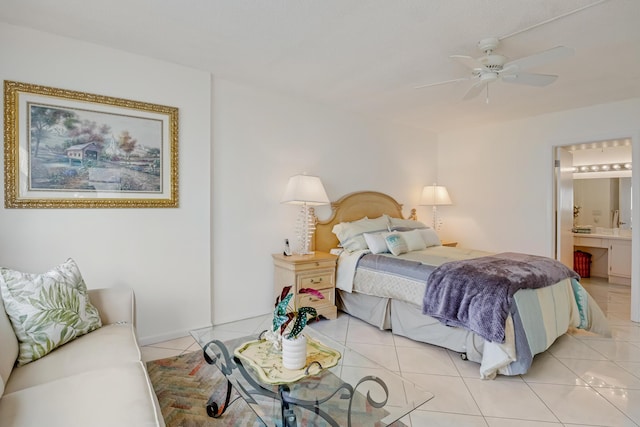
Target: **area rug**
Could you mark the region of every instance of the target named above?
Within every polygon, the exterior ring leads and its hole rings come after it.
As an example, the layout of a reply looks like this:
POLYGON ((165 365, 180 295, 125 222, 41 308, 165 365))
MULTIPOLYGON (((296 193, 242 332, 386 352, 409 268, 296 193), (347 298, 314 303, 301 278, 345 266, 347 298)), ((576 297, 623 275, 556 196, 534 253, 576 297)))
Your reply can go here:
MULTIPOLYGON (((147 369, 159 402, 162 414, 167 427, 250 426, 258 426, 263 425, 246 403, 234 390, 231 397, 232 402, 220 419, 215 419, 208 416, 206 412, 206 404, 210 396, 215 393, 215 403, 223 404, 226 390, 226 380, 216 367, 206 363, 200 350, 174 357, 147 362, 147 369)), ((376 419, 375 409, 369 408, 366 412, 357 412, 358 425, 379 425, 373 419, 366 419, 371 415, 376 419)), ((301 426, 309 426, 316 425, 315 415, 306 411, 297 424, 301 426)), ((391 424, 395 427, 405 426, 401 421, 391 424)))
MULTIPOLYGON (((224 394, 226 390, 226 381, 223 375, 213 365, 208 365, 204 359, 201 350, 174 357, 147 362, 147 369, 159 402, 164 419, 167 427, 252 426, 261 425, 255 415, 243 400, 239 399, 232 403, 220 419, 215 419, 208 416, 206 412, 206 403, 214 390, 218 396, 216 403, 221 404, 224 400, 224 394)), ((239 396, 234 390, 232 400, 239 396)))

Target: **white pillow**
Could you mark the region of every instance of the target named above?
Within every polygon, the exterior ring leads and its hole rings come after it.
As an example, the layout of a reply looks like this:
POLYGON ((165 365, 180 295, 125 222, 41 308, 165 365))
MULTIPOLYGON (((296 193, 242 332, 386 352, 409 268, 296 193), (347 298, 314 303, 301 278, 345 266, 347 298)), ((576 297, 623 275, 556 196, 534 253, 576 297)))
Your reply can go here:
POLYGON ((425 249, 427 246, 424 238, 421 232, 427 229, 415 229, 415 230, 403 232, 400 232, 400 234, 407 244, 407 248, 409 252, 414 251, 425 249))
POLYGON ((368 247, 363 235, 357 235, 343 242, 340 242, 340 247, 341 247, 348 252, 354 252, 354 251, 367 249, 368 247))
POLYGON ((368 232, 388 231, 389 225, 389 218, 386 214, 374 219, 370 219, 366 217, 356 221, 350 222, 345 222, 337 224, 333 227, 332 231, 337 237, 342 247, 346 250, 350 252, 361 249, 367 249, 366 241, 364 240, 363 233, 368 232))
POLYGON ((391 233, 385 232, 381 232, 377 233, 364 233, 363 235, 369 249, 374 254, 385 253, 389 252, 385 238, 391 233))
POLYGON ((406 243, 402 236, 398 233, 391 233, 385 238, 389 251, 395 256, 408 252, 408 248, 406 243))
POLYGON ((76 264, 71 258, 66 262, 43 274, 24 273, 6 268, 0 268, 0 289, 5 308, 19 342, 18 367, 38 359, 75 338, 90 332, 102 326, 98 311, 90 302, 85 283, 76 264))
POLYGON ((430 228, 423 223, 419 221, 408 219, 404 219, 389 217, 391 231, 399 229, 419 229, 430 228))
POLYGON ((422 229, 418 230, 421 234, 427 247, 436 246, 441 246, 441 242, 438 236, 434 230, 430 228, 426 228, 428 229, 422 229))

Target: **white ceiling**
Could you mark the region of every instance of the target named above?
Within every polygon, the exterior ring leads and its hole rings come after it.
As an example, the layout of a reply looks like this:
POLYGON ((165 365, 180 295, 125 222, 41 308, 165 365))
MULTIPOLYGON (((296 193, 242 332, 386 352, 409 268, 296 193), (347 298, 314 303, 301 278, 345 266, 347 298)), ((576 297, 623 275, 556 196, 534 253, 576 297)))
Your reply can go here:
POLYGON ((640 0, 180 0, 115 0, 89 2, 85 0, 0 0, 0 21, 75 38, 208 71, 218 77, 244 84, 285 93, 322 103, 331 107, 373 115, 439 132, 458 128, 640 97, 640 0), (512 60, 559 45, 575 48, 575 56, 529 71, 561 75, 552 85, 541 88, 496 82, 490 85, 490 104, 485 104, 484 94, 470 101, 460 100, 471 83, 465 82, 414 90, 418 85, 467 76, 467 69, 449 59, 452 54, 480 56, 475 43, 489 36, 505 37, 497 50, 512 60))

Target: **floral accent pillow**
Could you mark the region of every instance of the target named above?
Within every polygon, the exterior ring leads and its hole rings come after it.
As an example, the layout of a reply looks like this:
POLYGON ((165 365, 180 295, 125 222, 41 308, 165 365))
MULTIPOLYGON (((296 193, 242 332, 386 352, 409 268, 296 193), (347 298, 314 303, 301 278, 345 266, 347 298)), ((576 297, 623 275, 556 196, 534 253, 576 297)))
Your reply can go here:
POLYGON ((98 310, 90 303, 85 283, 76 264, 71 258, 66 262, 43 274, 34 274, 24 273, 6 268, 0 268, 0 290, 6 311, 10 319, 19 343, 18 366, 37 360, 53 350, 78 337, 101 327, 102 325, 98 310))

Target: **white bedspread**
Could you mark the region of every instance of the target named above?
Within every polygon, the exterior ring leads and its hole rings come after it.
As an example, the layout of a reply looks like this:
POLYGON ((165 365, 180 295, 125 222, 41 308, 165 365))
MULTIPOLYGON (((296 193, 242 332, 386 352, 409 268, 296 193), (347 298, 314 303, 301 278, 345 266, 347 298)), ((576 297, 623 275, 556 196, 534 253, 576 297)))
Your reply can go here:
MULTIPOLYGON (((397 257, 391 254, 379 254, 382 255, 402 259, 420 262, 427 265, 438 266, 446 262, 460 260, 475 258, 492 254, 487 252, 463 248, 448 247, 440 246, 433 246, 422 250, 409 252, 398 256, 397 257)), ((358 262, 362 256, 371 252, 368 250, 360 250, 349 253, 345 250, 340 254, 338 262, 336 280, 336 287, 347 292, 353 292, 354 280, 358 262)), ((382 296, 389 296, 387 295, 378 295, 375 293, 370 293, 371 295, 382 296)), ((421 305, 421 299, 417 302, 409 301, 421 305)))

